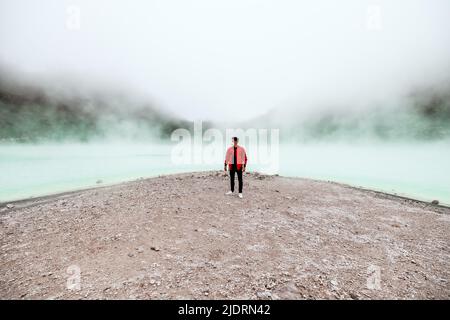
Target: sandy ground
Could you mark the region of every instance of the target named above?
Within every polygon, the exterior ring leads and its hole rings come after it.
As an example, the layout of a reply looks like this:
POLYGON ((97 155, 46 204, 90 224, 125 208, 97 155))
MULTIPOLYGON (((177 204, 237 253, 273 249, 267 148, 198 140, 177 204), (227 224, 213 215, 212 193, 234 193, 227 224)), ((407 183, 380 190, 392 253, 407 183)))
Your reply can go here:
POLYGON ((450 299, 450 209, 333 183, 249 173, 245 175, 244 199, 225 195, 229 181, 222 171, 166 176, 16 203, 0 209, 0 298, 5 299, 182 299, 322 299, 421 298, 428 299, 450 299))

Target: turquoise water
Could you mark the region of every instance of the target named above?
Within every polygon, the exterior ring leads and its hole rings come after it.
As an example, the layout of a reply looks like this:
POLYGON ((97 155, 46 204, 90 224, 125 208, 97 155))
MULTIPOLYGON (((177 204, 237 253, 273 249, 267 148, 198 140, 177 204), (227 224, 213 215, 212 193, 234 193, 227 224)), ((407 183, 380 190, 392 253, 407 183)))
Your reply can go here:
MULTIPOLYGON (((193 171, 221 169, 222 163, 204 165, 200 164, 178 165, 171 161, 171 146, 162 144, 115 144, 99 143, 97 144, 0 145, 0 202, 16 200, 101 185, 111 184, 143 177, 150 177, 164 174, 193 171)), ((448 143, 408 144, 382 144, 366 145, 332 144, 321 143, 300 145, 288 144, 280 145, 279 168, 279 175, 294 176, 336 181, 425 200, 438 199, 441 203, 450 204, 450 148, 448 143)), ((250 157, 249 169, 264 171, 264 167, 253 164, 250 157)))
POLYGON ((183 165, 172 165, 170 159, 170 146, 164 145, 130 144, 56 144, 52 145, 6 145, 0 146, 0 202, 15 200, 102 185, 112 184, 144 177, 150 177, 165 174, 183 172, 195 170, 203 170, 205 166, 183 165), (100 179, 102 183, 97 183, 100 179))
POLYGON ((281 147, 282 159, 280 169, 280 175, 308 177, 323 180, 331 180, 365 188, 372 189, 428 201, 436 199, 445 205, 450 205, 450 143, 429 143, 427 144, 385 144, 363 145, 336 144, 294 145, 281 147))

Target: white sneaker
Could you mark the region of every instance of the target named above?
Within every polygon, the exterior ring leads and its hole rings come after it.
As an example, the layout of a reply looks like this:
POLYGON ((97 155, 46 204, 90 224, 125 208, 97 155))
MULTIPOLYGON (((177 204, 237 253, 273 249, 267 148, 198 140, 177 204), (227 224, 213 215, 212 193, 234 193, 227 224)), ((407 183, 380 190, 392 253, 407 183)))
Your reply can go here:
POLYGON ((227 193, 226 191, 226 195, 231 195, 234 193, 232 191, 228 191, 227 193))
POLYGON ((239 198, 241 198, 242 200, 243 196, 242 193, 240 193, 238 194, 239 198))

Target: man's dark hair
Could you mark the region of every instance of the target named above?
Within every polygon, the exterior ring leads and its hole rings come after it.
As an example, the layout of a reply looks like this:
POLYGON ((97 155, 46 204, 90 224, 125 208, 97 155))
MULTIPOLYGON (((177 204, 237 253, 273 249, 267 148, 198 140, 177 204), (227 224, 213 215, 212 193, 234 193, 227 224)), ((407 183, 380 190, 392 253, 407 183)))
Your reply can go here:
POLYGON ((239 140, 238 137, 233 137, 232 140, 236 142, 240 141, 239 140))

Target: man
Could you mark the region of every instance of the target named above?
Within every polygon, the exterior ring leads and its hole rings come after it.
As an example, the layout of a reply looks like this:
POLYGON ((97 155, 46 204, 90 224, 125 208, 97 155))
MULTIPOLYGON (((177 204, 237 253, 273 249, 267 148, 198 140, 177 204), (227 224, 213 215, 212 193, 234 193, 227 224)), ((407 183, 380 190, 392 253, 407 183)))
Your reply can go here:
POLYGON ((242 192, 243 186, 243 173, 246 170, 247 158, 246 152, 244 148, 238 145, 238 141, 239 141, 237 137, 233 137, 232 140, 233 145, 227 149, 224 166, 224 171, 227 171, 227 164, 230 172, 230 178, 231 190, 225 194, 229 195, 233 194, 234 190, 235 180, 235 173, 237 173, 239 186, 239 192, 238 194, 239 198, 243 198, 242 192))

